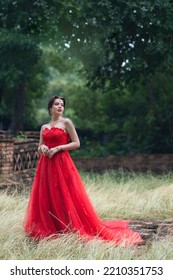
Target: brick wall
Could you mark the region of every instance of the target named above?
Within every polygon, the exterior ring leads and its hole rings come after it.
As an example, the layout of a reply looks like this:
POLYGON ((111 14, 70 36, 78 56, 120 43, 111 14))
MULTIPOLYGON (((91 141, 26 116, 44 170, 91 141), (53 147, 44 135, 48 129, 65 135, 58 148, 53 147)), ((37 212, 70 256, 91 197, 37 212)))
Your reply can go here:
MULTIPOLYGON (((27 139, 16 139, 6 131, 0 131, 0 175, 6 176, 21 177, 31 181, 35 172, 39 156, 38 151, 38 146, 39 132, 26 132, 27 139)), ((121 168, 132 171, 139 171, 143 172, 150 171, 161 173, 167 171, 173 171, 173 154, 158 154, 156 155, 144 155, 122 156, 111 156, 99 158, 73 158, 74 161, 78 169, 86 171, 92 171, 101 172, 105 170, 112 169, 116 170, 121 168)))
POLYGON ((14 140, 13 136, 6 132, 2 131, 0 131, 0 174, 9 174, 13 172, 13 156, 14 144, 14 140))
POLYGON ((15 172, 24 170, 34 168, 36 167, 38 158, 39 158, 38 149, 38 141, 37 141, 34 139, 26 139, 24 140, 16 140, 14 141, 13 160, 13 171, 15 172))
POLYGON ((158 173, 173 171, 173 154, 157 154, 155 155, 143 155, 121 156, 111 156, 99 158, 78 158, 74 159, 76 166, 80 169, 87 171, 91 171, 91 170, 99 172, 110 169, 116 170, 121 168, 130 171, 134 171, 145 172, 150 171, 158 173))
POLYGON ((15 138, 7 132, 5 131, 0 131, 0 174, 2 178, 6 177, 7 178, 16 179, 21 178, 24 180, 31 181, 35 172, 35 168, 36 168, 39 156, 38 151, 38 139, 39 135, 37 132, 37 138, 35 133, 35 139, 33 138, 29 138, 30 137, 34 137, 33 136, 32 132, 30 135, 28 132, 28 137, 27 139, 17 139, 15 138))

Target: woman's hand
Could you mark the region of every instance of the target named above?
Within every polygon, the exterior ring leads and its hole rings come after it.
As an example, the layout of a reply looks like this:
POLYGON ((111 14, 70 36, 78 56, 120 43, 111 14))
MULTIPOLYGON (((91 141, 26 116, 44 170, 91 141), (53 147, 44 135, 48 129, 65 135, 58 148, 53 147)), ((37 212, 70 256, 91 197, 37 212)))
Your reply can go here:
POLYGON ((49 149, 46 145, 42 144, 40 147, 40 150, 42 153, 43 154, 46 156, 48 155, 49 149))
POLYGON ((53 157, 53 155, 61 150, 60 147, 56 147, 49 149, 49 150, 47 154, 48 157, 51 158, 53 157))

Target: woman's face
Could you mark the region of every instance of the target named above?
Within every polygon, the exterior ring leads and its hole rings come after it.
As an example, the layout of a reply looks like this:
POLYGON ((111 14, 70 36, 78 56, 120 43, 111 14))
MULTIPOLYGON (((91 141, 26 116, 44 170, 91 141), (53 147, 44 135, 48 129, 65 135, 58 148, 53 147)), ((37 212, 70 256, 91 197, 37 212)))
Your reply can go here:
POLYGON ((51 108, 50 109, 50 114, 53 115, 62 115, 64 111, 64 104, 63 100, 62 100, 58 98, 56 99, 55 99, 53 104, 51 108))

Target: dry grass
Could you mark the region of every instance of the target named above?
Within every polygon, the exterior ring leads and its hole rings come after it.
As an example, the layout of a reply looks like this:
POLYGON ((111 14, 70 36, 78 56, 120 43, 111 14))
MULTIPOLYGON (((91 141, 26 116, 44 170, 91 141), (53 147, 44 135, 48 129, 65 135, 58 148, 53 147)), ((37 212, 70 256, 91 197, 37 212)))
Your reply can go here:
MULTIPOLYGON (((139 249, 135 248, 121 248, 107 242, 96 239, 87 242, 81 239, 74 234, 64 235, 54 240, 46 239, 38 243, 27 237, 23 231, 22 225, 28 200, 29 193, 24 184, 16 183, 16 189, 14 181, 14 191, 10 194, 5 191, 1 191, 0 196, 0 216, 1 220, 0 227, 0 259, 8 260, 13 259, 17 260, 22 259, 31 259, 35 260, 42 259, 80 260, 84 259, 107 260, 115 259, 119 260, 138 259, 173 259, 173 239, 170 235, 161 241, 152 241, 149 247, 139 249)), ((84 182, 88 193, 100 217, 104 219, 165 219, 169 220, 173 219, 173 173, 162 175, 154 175, 149 173, 144 175, 140 174, 110 171, 101 175, 92 173, 81 173, 84 182)))

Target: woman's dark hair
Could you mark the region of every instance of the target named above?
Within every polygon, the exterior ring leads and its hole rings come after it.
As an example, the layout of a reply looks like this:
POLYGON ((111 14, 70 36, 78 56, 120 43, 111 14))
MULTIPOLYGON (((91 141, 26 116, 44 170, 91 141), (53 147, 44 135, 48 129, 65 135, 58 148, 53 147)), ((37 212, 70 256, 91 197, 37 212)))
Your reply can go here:
POLYGON ((64 97, 58 96, 52 96, 49 101, 48 104, 48 110, 50 115, 50 110, 56 98, 57 99, 61 99, 62 100, 64 104, 64 109, 65 107, 66 102, 64 97))

